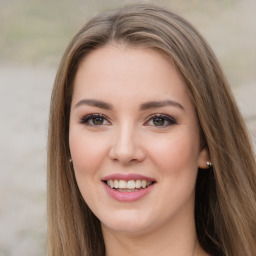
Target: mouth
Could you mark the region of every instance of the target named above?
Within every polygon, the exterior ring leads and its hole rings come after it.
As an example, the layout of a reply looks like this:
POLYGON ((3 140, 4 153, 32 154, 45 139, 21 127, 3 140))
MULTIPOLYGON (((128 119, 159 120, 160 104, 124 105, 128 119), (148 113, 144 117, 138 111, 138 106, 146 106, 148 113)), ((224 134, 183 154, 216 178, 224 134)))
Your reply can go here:
POLYGON ((144 197, 152 191, 155 184, 156 184, 156 180, 153 179, 142 175, 136 174, 113 174, 103 178, 102 181, 106 190, 107 193, 114 199, 121 202, 130 202, 139 200, 144 197))
POLYGON ((119 179, 121 180, 115 179, 110 179, 102 181, 112 189, 121 192, 134 192, 145 189, 147 188, 155 183, 155 181, 153 181, 142 179, 138 179, 134 180, 134 179, 129 180, 125 180, 119 179))
POLYGON ((152 191, 155 186, 154 185, 156 184, 156 180, 153 179, 139 174, 135 174, 129 173, 131 174, 127 174, 115 173, 117 174, 112 174, 105 177, 101 180, 103 183, 107 193, 114 199, 121 202, 130 202, 139 200, 147 196, 152 191))

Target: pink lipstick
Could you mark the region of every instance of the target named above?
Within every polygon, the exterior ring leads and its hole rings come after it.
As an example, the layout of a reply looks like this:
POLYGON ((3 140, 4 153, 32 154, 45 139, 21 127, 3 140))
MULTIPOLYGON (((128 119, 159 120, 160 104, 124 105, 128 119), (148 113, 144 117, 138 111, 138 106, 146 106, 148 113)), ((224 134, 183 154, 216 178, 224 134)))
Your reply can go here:
POLYGON ((102 179, 104 186, 108 194, 113 198, 119 201, 124 202, 129 202, 138 200, 143 197, 147 195, 152 189, 155 183, 156 183, 154 179, 142 175, 136 174, 113 174, 107 176, 102 179))

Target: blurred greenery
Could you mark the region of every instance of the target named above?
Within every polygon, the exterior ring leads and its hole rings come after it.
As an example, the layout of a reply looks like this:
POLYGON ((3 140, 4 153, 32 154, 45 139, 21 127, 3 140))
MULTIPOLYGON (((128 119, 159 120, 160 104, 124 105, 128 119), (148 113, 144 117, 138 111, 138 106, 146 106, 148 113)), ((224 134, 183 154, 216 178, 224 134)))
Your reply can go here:
POLYGON ((80 25, 79 18, 83 15, 79 8, 80 6, 74 2, 71 4, 67 1, 60 2, 56 1, 22 0, 16 1, 4 1, 0 2, 0 23, 2 24, 0 30, 0 46, 2 49, 0 53, 1 62, 5 61, 10 62, 42 62, 55 62, 58 57, 65 47, 70 38, 80 25))
POLYGON ((117 0, 75 0, 71 1, 65 0, 60 1, 56 0, 0 0, 0 63, 36 64, 57 65, 65 48, 72 37, 88 19, 103 10, 137 2, 151 2, 160 4, 171 8, 189 19, 202 33, 210 43, 224 67, 232 84, 238 85, 245 82, 248 83, 255 79, 256 52, 256 21, 253 9, 255 7, 254 0, 224 0, 220 1, 208 0, 171 0, 147 1, 125 0, 121 1, 117 0))

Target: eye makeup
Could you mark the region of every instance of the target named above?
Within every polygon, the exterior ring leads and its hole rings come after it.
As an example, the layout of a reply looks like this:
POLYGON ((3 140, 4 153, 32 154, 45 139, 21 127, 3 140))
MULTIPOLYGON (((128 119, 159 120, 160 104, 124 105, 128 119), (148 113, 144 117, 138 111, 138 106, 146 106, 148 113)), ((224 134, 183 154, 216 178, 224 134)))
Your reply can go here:
POLYGON ((90 126, 94 126, 109 125, 110 123, 105 116, 101 114, 93 113, 94 114, 90 114, 85 116, 80 119, 80 123, 83 124, 90 126))
POLYGON ((177 122, 174 117, 172 117, 168 115, 164 114, 154 114, 150 116, 149 117, 145 123, 144 122, 144 126, 153 126, 161 128, 161 127, 165 127, 170 126, 178 123, 177 122))

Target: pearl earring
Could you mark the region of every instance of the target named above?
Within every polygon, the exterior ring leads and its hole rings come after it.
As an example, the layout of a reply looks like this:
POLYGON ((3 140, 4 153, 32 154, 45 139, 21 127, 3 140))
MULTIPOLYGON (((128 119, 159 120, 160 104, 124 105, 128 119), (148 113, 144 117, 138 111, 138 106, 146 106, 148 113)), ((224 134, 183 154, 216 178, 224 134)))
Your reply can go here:
POLYGON ((207 165, 209 168, 212 167, 212 163, 208 161, 207 162, 206 161, 207 165))

